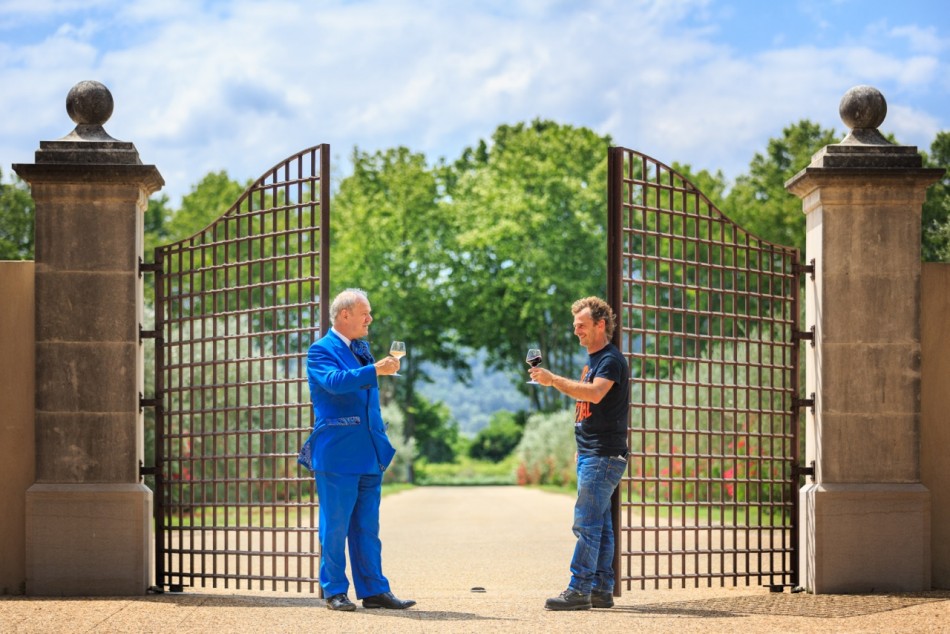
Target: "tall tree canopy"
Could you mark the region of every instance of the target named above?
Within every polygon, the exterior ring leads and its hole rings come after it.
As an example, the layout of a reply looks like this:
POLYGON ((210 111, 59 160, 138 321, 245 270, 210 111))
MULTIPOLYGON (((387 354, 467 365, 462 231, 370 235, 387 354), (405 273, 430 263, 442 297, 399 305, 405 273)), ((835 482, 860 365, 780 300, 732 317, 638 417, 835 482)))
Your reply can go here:
POLYGON ((922 258, 926 261, 937 261, 950 262, 950 132, 942 131, 937 136, 931 146, 929 154, 925 155, 925 165, 929 167, 938 167, 947 170, 939 181, 928 189, 922 212, 922 258))
POLYGON ((805 240, 805 218, 802 212, 801 200, 785 189, 785 182, 810 163, 812 155, 826 145, 836 143, 840 137, 832 129, 823 129, 817 124, 805 119, 784 129, 781 137, 770 139, 764 155, 756 153, 750 165, 749 173, 739 176, 725 201, 722 211, 746 230, 770 242, 797 247, 804 252, 805 240))
MULTIPOLYGON (((529 124, 501 125, 490 139, 466 150, 454 166, 449 189, 458 244, 457 269, 453 277, 456 296, 462 299, 453 312, 461 341, 470 347, 487 349, 490 366, 511 372, 523 390, 526 375, 525 352, 533 343, 541 346, 545 365, 557 373, 573 376, 577 373, 578 344, 572 332, 571 303, 580 297, 606 293, 606 158, 610 140, 588 129, 537 120, 529 124)), ((540 408, 557 408, 562 401, 553 390, 533 390, 528 394, 540 408)))
MULTIPOLYGON (((420 370, 424 361, 462 371, 467 370, 450 316, 450 309, 455 298, 453 261, 454 241, 447 202, 442 200, 441 168, 428 168, 424 156, 401 147, 368 154, 355 149, 352 155, 353 174, 343 180, 331 206, 331 295, 351 286, 366 290, 374 309, 374 323, 371 329, 372 350, 377 357, 387 354, 392 340, 405 341, 407 352, 399 377, 388 379, 381 386, 385 399, 397 391, 402 395, 398 400, 406 412, 405 435, 415 437, 417 416, 427 409, 416 393, 417 382, 426 378, 420 370)), ((418 439, 422 448, 428 439, 418 439)))
POLYGON ((34 258, 34 228, 35 206, 28 186, 18 178, 14 176, 13 181, 7 185, 2 182, 3 174, 0 170, 0 260, 28 260, 34 258))
POLYGON ((191 236, 211 224, 226 212, 238 199, 252 182, 249 181, 243 185, 229 178, 225 171, 210 172, 183 198, 181 207, 172 217, 167 226, 168 233, 172 240, 178 240, 191 236))

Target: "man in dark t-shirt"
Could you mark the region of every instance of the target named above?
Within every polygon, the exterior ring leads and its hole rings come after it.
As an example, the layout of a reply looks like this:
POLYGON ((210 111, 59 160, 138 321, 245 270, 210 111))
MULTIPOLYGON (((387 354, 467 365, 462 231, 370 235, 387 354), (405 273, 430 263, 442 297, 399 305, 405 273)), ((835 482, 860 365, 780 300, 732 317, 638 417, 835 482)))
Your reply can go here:
POLYGON ((568 396, 576 399, 575 434, 578 450, 577 466, 578 496, 575 506, 573 531, 577 540, 570 568, 571 578, 568 588, 557 597, 548 599, 544 607, 551 610, 577 610, 612 607, 614 583, 613 563, 614 543, 610 500, 626 469, 628 451, 626 442, 629 401, 629 366, 622 354, 610 340, 616 324, 616 318, 610 306, 600 298, 590 297, 576 301, 572 306, 574 332, 590 356, 579 381, 569 380, 538 366, 530 370, 531 377, 543 386, 551 386, 568 396))

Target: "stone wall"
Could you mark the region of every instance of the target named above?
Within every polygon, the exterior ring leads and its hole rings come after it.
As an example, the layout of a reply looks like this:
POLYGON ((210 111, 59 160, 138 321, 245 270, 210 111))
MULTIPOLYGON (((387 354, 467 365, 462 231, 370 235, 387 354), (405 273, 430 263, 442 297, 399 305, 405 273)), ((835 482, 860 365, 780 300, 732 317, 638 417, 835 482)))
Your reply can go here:
POLYGON ((922 350, 921 393, 921 481, 931 491, 931 540, 932 586, 939 589, 950 589, 950 463, 947 459, 947 452, 950 447, 950 316, 950 264, 927 263, 923 265, 921 287, 922 306, 921 315, 921 346, 922 350))
POLYGON ((25 590, 25 515, 26 491, 34 483, 35 471, 34 401, 35 395, 34 368, 34 263, 30 261, 18 262, 0 261, 0 510, 0 594, 22 594, 25 590))

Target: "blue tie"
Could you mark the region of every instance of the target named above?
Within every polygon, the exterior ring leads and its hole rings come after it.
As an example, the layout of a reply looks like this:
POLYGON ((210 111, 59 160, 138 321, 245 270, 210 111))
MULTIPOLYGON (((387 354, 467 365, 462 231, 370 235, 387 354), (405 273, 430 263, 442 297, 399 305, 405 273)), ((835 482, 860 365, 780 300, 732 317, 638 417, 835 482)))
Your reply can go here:
POLYGON ((375 361, 374 360, 370 352, 368 344, 364 340, 358 339, 351 342, 350 348, 354 354, 363 366, 371 364, 375 361))

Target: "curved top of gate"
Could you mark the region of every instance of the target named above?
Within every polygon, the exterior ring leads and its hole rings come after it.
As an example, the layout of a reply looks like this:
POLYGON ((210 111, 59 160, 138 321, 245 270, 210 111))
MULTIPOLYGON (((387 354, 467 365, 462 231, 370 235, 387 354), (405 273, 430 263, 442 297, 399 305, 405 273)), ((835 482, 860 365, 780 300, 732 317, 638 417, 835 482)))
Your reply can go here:
POLYGON ((311 309, 316 302, 320 305, 319 323, 321 331, 328 327, 327 307, 329 255, 329 144, 321 144, 301 151, 276 164, 250 185, 225 213, 203 229, 188 237, 155 249, 155 261, 163 280, 158 289, 159 299, 184 301, 190 317, 236 312, 234 303, 246 305, 255 301, 265 306, 289 302, 311 309), (224 296, 241 294, 236 303, 224 296), (319 282, 319 297, 314 297, 319 282))
POLYGON ((236 217, 258 211, 262 208, 260 203, 269 193, 274 201, 281 200, 287 208, 308 204, 317 207, 325 202, 320 195, 320 181, 324 178, 321 168, 321 162, 328 158, 329 144, 319 144, 303 150, 281 161, 266 171, 244 191, 226 212, 209 225, 191 235, 176 242, 157 247, 156 251, 169 252, 182 245, 198 246, 219 241, 213 231, 216 226, 236 217), (255 194, 260 198, 257 202, 252 198, 255 194), (212 237, 206 242, 201 239, 212 237))
MULTIPOLYGON (((642 187, 647 191, 658 193, 665 192, 671 197, 675 194, 694 196, 697 202, 693 209, 669 209, 656 205, 652 210, 659 211, 670 211, 684 215, 703 217, 733 227, 736 232, 735 237, 737 241, 740 234, 746 236, 748 240, 772 251, 783 252, 790 255, 799 253, 797 247, 772 242, 742 227, 724 213, 694 184, 670 166, 646 154, 623 147, 612 147, 610 151, 621 153, 623 160, 618 162, 615 168, 621 172, 610 176, 620 176, 613 184, 617 188, 627 184, 642 187)), ((625 201, 620 191, 617 201, 621 203, 625 201)), ((659 202, 663 198, 657 194, 655 202, 659 202)), ((645 198, 644 205, 650 200, 645 198)), ((747 242, 746 246, 755 247, 747 242)))
POLYGON ((640 588, 761 583, 772 587, 795 584, 797 556, 790 545, 797 510, 798 390, 799 249, 769 242, 747 231, 725 215, 696 186, 672 168, 641 153, 616 146, 610 149, 608 174, 609 236, 608 296, 620 323, 614 339, 630 366, 631 387, 627 435, 632 465, 621 484, 620 542, 638 545, 625 551, 617 570, 617 584, 640 588), (732 544, 726 557, 721 544, 732 544), (670 546, 690 543, 687 549, 670 546))
POLYGON ((210 582, 277 586, 313 589, 318 582, 312 556, 318 549, 312 478, 297 465, 296 455, 313 422, 306 376, 306 352, 313 338, 328 327, 329 189, 329 146, 324 144, 301 151, 274 166, 246 189, 228 211, 202 230, 183 240, 156 248, 156 328, 162 334, 156 347, 156 464, 158 471, 156 502, 156 576, 161 586, 210 582), (240 555, 222 534, 243 540, 240 555))

